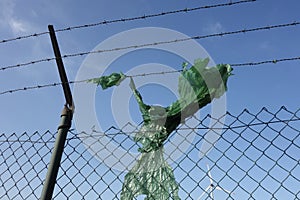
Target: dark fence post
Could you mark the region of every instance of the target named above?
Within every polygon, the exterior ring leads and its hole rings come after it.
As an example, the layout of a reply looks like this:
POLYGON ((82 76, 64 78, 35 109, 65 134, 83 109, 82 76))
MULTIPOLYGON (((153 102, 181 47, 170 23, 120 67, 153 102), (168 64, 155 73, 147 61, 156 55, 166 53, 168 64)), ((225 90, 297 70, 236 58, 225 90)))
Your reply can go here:
POLYGON ((58 128, 58 131, 53 150, 45 181, 44 184, 40 200, 50 200, 52 197, 54 189, 59 168, 63 152, 67 134, 71 126, 72 119, 74 110, 74 106, 68 80, 66 74, 61 56, 58 44, 53 26, 49 25, 48 27, 53 48, 60 77, 62 84, 63 89, 66 102, 61 115, 61 122, 58 128))

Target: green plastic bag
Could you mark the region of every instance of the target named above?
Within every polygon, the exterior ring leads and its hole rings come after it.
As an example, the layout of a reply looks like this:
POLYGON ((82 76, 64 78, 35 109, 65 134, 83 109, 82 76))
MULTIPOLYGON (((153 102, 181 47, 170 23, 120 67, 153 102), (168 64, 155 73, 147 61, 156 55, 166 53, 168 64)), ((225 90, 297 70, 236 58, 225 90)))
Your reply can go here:
POLYGON ((106 89, 113 86, 118 85, 127 77, 121 72, 122 73, 112 73, 111 75, 107 76, 101 76, 101 77, 88 80, 88 82, 90 82, 94 83, 98 85, 101 85, 102 89, 106 89))
MULTIPOLYGON (((163 145, 173 131, 187 118, 195 114, 198 110, 211 102, 215 98, 221 97, 227 89, 227 82, 228 78, 231 74, 232 68, 228 65, 218 65, 215 67, 207 68, 209 58, 203 60, 199 59, 195 61, 194 66, 186 70, 187 64, 183 63, 183 71, 179 77, 178 90, 180 98, 168 107, 154 106, 145 104, 132 79, 130 82, 130 86, 139 105, 143 118, 143 124, 141 128, 134 137, 134 141, 143 145, 138 149, 141 155, 131 170, 126 174, 121 193, 121 200, 131 200, 140 195, 146 195, 145 200, 167 200, 171 199, 180 200, 178 193, 178 184, 175 179, 172 169, 163 156, 164 149, 163 145)), ((109 81, 102 81, 106 84, 101 88, 105 88, 119 82, 122 78, 122 75, 118 76, 115 75, 104 78, 106 80, 107 78, 116 77, 109 81)))
POLYGON ((186 118, 191 116, 204 106, 208 104, 215 98, 221 97, 227 89, 227 82, 228 78, 231 74, 232 68, 228 65, 218 65, 212 68, 207 68, 208 60, 196 60, 194 66, 187 70, 185 65, 182 66, 185 68, 179 78, 178 92, 181 98, 166 108, 158 106, 152 106, 144 104, 141 96, 135 87, 132 80, 130 84, 139 105, 143 117, 144 123, 140 131, 135 135, 134 140, 142 144, 142 146, 139 150, 142 154, 133 168, 126 174, 121 195, 121 200, 130 200, 142 194, 147 195, 146 200, 167 200, 171 198, 176 200, 180 199, 178 195, 178 185, 175 180, 172 169, 163 157, 163 143, 167 140, 169 136, 186 118))
POLYGON ((131 200, 136 197, 142 194, 147 195, 146 200, 167 200, 171 197, 176 200, 180 199, 178 195, 178 185, 176 181, 171 167, 165 160, 163 156, 163 142, 168 134, 164 128, 153 123, 148 123, 143 126, 138 134, 134 138, 135 142, 139 142, 144 146, 138 150, 142 153, 140 157, 132 169, 126 174, 121 194, 121 200, 131 200))
POLYGON ((133 81, 131 78, 130 86, 133 91, 143 117, 143 124, 141 128, 134 137, 134 141, 142 144, 142 147, 137 150, 142 154, 132 169, 126 174, 121 193, 121 200, 132 200, 133 198, 143 194, 147 196, 145 200, 167 200, 171 197, 176 200, 180 200, 178 193, 178 185, 176 181, 171 167, 165 160, 163 156, 164 151, 163 146, 164 141, 168 138, 169 134, 164 126, 165 120, 167 116, 166 109, 160 106, 150 106, 144 103, 140 94, 136 89, 133 81))

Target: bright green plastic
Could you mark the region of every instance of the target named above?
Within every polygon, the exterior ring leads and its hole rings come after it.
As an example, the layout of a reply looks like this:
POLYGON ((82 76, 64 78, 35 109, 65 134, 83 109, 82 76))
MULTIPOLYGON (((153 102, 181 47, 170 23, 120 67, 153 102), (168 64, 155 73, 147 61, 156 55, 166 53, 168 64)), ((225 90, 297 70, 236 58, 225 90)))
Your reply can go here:
MULTIPOLYGON (((180 200, 178 193, 178 184, 175 180, 172 168, 165 160, 163 155, 164 149, 163 145, 173 131, 187 118, 195 114, 198 110, 211 102, 215 98, 221 97, 227 89, 227 82, 228 78, 231 74, 232 68, 228 65, 218 65, 215 67, 207 68, 209 59, 199 60, 195 61, 194 65, 190 69, 186 69, 187 63, 183 63, 183 70, 179 78, 178 85, 179 99, 167 107, 155 106, 144 104, 142 97, 135 87, 133 80, 131 78, 130 86, 139 105, 143 118, 143 124, 140 130, 134 137, 134 141, 139 142, 142 146, 138 149, 141 155, 132 169, 126 174, 121 193, 121 200, 131 200, 140 195, 146 195, 145 200, 167 200, 171 199, 180 200)), ((108 85, 100 85, 104 88, 112 86, 112 84, 108 85)), ((117 81, 106 81, 109 83, 120 83, 117 81)))
POLYGON ((122 73, 112 73, 111 75, 107 76, 101 76, 101 77, 88 80, 88 82, 90 82, 94 83, 98 85, 101 85, 102 89, 106 89, 113 86, 118 85, 127 77, 122 73))

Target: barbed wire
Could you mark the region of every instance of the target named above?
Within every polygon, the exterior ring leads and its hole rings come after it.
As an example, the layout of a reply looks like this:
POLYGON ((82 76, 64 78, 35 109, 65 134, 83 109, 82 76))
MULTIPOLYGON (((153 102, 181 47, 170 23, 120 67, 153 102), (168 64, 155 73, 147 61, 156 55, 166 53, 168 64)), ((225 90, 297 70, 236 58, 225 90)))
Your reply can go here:
MULTIPOLYGON (((298 57, 284 58, 268 60, 255 62, 239 63, 228 64, 234 67, 245 66, 254 66, 266 64, 275 64, 281 62, 293 61, 300 60, 300 56, 298 57)), ((44 88, 49 87, 53 87, 58 86, 62 84, 61 82, 55 82, 57 83, 53 83, 41 85, 30 86, 14 89, 4 91, 0 92, 0 95, 8 94, 9 93, 13 93, 21 91, 25 91, 30 90, 44 88)), ((130 75, 124 75, 127 77, 139 77, 155 75, 163 75, 167 74, 176 73, 182 72, 182 70, 171 70, 169 71, 153 72, 145 73, 130 75)), ((95 78, 91 78, 82 80, 69 81, 70 84, 81 83, 86 83, 86 82, 99 77, 93 77, 95 78)))
MULTIPOLYGON (((98 26, 102 25, 106 25, 116 23, 133 21, 140 20, 157 17, 181 13, 186 13, 199 10, 206 9, 221 7, 231 6, 244 3, 254 2, 257 0, 241 0, 243 1, 239 1, 233 2, 231 1, 228 3, 217 4, 202 6, 190 8, 186 8, 177 10, 167 11, 159 13, 152 14, 133 17, 129 17, 116 19, 112 20, 105 20, 95 23, 86 24, 82 25, 72 26, 60 29, 58 29, 54 32, 59 32, 70 31, 70 30, 86 28, 98 26)), ((45 32, 35 33, 33 34, 21 36, 15 38, 5 39, 0 40, 0 44, 19 40, 28 38, 41 36, 50 33, 47 31, 45 32)))
MULTIPOLYGON (((288 124, 286 123, 300 121, 300 117, 295 119, 279 120, 274 121, 268 120, 270 121, 255 123, 251 123, 243 125, 233 126, 228 126, 221 128, 205 127, 207 126, 201 127, 194 127, 196 128, 188 127, 184 127, 178 128, 174 131, 176 132, 182 130, 193 130, 191 131, 200 130, 212 131, 217 130, 231 130, 236 129, 254 127, 252 126, 266 125, 282 123, 288 124)), ((81 132, 82 135, 75 134, 73 134, 74 136, 67 139, 69 141, 75 139, 82 139, 90 137, 96 138, 99 137, 109 136, 108 137, 122 134, 125 135, 130 135, 135 134, 140 132, 138 130, 134 131, 124 131, 120 128, 117 128, 113 126, 108 129, 109 130, 103 131, 91 130, 92 133, 93 131, 93 135, 84 135, 82 134, 86 134, 86 132, 81 132), (115 133, 109 133, 107 132, 111 130, 118 131, 115 133)), ((55 143, 54 138, 53 140, 43 141, 27 139, 25 140, 19 139, 12 139, 6 138, 8 139, 0 140, 0 143, 29 143, 36 144, 41 143, 39 144, 55 143)), ((147 132, 151 132, 151 129, 150 131, 147 132)))
MULTIPOLYGON (((125 50, 130 49, 136 49, 146 47, 156 46, 160 45, 167 44, 182 42, 190 40, 197 40, 215 37, 222 37, 222 36, 238 34, 251 32, 281 28, 296 26, 300 24, 300 22, 296 21, 294 21, 294 22, 281 24, 265 26, 258 27, 233 31, 226 32, 222 32, 206 35, 201 36, 201 35, 189 37, 187 38, 179 38, 174 40, 164 41, 159 41, 152 43, 139 44, 122 47, 118 47, 110 49, 104 49, 92 51, 80 52, 81 53, 67 54, 63 55, 62 58, 68 58, 73 57, 84 56, 90 54, 106 53, 109 52, 125 50)), ((45 58, 41 59, 18 64, 1 67, 0 70, 4 71, 5 70, 14 68, 18 68, 43 62, 47 62, 57 59, 53 57, 51 58, 45 58)))
POLYGON ((241 66, 253 66, 265 64, 275 64, 281 62, 291 61, 300 60, 300 57, 293 57, 289 58, 285 58, 270 60, 261 61, 257 62, 239 63, 237 63, 229 64, 234 67, 241 66))
POLYGON ((24 143, 39 144, 37 143, 43 144, 52 143, 56 142, 54 140, 50 141, 45 141, 44 142, 42 141, 26 139, 28 140, 15 139, 15 140, 6 139, 4 140, 0 140, 0 143, 24 143))
POLYGON ((1 92, 0 95, 3 95, 9 93, 14 93, 19 91, 23 91, 37 89, 48 87, 53 87, 63 84, 61 83, 53 83, 49 84, 40 85, 32 86, 28 86, 21 88, 14 89, 1 92))
MULTIPOLYGON (((229 125, 223 125, 226 127, 209 127, 205 125, 202 124, 203 127, 181 127, 176 129, 175 131, 186 130, 193 130, 191 131, 200 130, 212 131, 217 130, 230 130, 237 129, 246 128, 263 125, 269 125, 273 124, 282 123, 288 124, 290 122, 300 121, 300 117, 298 117, 294 119, 278 120, 273 121, 273 120, 266 121, 246 124, 233 126, 229 125)), ((69 139, 78 138, 96 137, 107 136, 114 136, 122 134, 129 135, 139 133, 139 130, 131 131, 125 131, 121 129, 123 128, 118 128, 113 126, 111 127, 105 131, 90 130, 93 132, 93 135, 89 135, 85 136, 74 135, 74 137, 69 139), (117 131, 116 133, 107 133, 112 130, 117 131)), ((213 118, 209 115, 204 118, 213 118)), ((213 119, 217 121, 220 119, 215 119, 213 119)), ((229 112, 227 115, 231 115, 232 116, 229 112)), ((282 107, 283 110, 286 107, 282 107)), ((126 127, 129 123, 125 125, 126 127)), ((262 109, 266 109, 265 107, 262 109)), ((86 132, 82 132, 83 134, 86 132)), ((133 126, 132 124, 129 125, 133 126)), ((151 132, 151 129, 150 131, 147 132, 151 132)))
POLYGON ((9 65, 4 67, 1 67, 0 70, 4 71, 5 70, 15 68, 20 68, 26 66, 35 64, 44 62, 48 62, 57 59, 53 57, 51 58, 46 58, 32 61, 21 63, 13 65, 9 65))
POLYGON ((121 19, 110 20, 106 21, 106 20, 96 23, 89 24, 76 26, 66 28, 62 29, 59 29, 55 32, 58 32, 76 29, 91 27, 108 24, 131 21, 140 20, 144 19, 151 18, 173 14, 180 13, 185 13, 198 10, 214 8, 220 7, 231 6, 238 4, 253 2, 257 1, 255 0, 243 0, 241 1, 233 2, 218 4, 202 6, 191 8, 187 8, 176 10, 163 12, 154 14, 138 16, 139 17, 120 18, 121 19))
POLYGON ((108 52, 124 50, 131 49, 136 49, 145 47, 156 46, 164 44, 183 42, 194 39, 197 40, 214 37, 221 37, 223 36, 236 34, 245 33, 257 31, 274 29, 276 28, 280 28, 292 26, 296 26, 300 24, 300 22, 291 22, 293 23, 288 23, 275 25, 259 27, 247 29, 238 30, 236 31, 222 32, 206 35, 201 36, 201 35, 189 37, 187 38, 181 38, 173 40, 163 41, 157 41, 159 42, 141 44, 115 48, 109 49, 90 51, 84 52, 71 54, 67 54, 63 56, 62 57, 64 58, 82 56, 90 54, 104 53, 108 52))
MULTIPOLYGON (((200 120, 201 126, 193 127, 183 126, 178 128, 173 131, 177 132, 183 130, 188 130, 192 131, 201 130, 207 131, 222 130, 226 131, 227 130, 231 130, 238 129, 247 128, 264 125, 269 126, 274 124, 283 123, 287 125, 292 122, 300 121, 300 117, 292 113, 284 106, 281 106, 279 110, 280 111, 290 112, 294 116, 288 119, 279 119, 275 117, 264 121, 259 120, 259 122, 251 121, 248 123, 244 123, 240 125, 228 124, 223 124, 223 127, 214 127, 214 125, 206 125, 202 122, 207 119, 211 119, 217 121, 216 124, 220 123, 219 121, 226 116, 229 117, 237 118, 241 115, 246 113, 250 114, 251 113, 248 109, 244 109, 238 116, 236 116, 227 111, 226 113, 218 118, 215 118, 208 114, 200 120)), ((113 125, 104 131, 95 130, 93 126, 90 131, 85 131, 78 133, 74 133, 75 129, 71 129, 69 132, 74 136, 67 138, 68 141, 75 139, 83 139, 91 137, 95 138, 99 137, 103 137, 107 136, 107 137, 119 135, 130 135, 134 134, 139 133, 139 129, 142 123, 135 125, 129 122, 122 127, 118 128, 113 125), (135 128, 134 130, 128 131, 124 130, 129 127, 135 128), (88 134, 88 132, 92 132, 94 134, 88 134)), ((0 139, 0 143, 34 143, 32 144, 41 143, 54 143, 54 137, 45 141, 41 141, 37 139, 34 140, 29 138, 25 139, 21 139, 21 137, 14 133, 9 138, 4 134, 0 134, 0 138, 5 137, 5 139, 0 139)), ((260 113, 265 112, 269 114, 267 107, 263 107, 257 112, 260 113)), ((289 127, 296 131, 298 131, 292 127, 289 127)), ((278 113, 270 113, 276 115, 278 113)), ((152 132, 149 129, 148 132, 152 132)), ((300 110, 298 109, 296 113, 300 110)), ((51 133, 49 130, 47 132, 51 133)))
POLYGON ((32 33, 34 34, 25 35, 13 38, 8 39, 4 39, 0 40, 0 44, 3 43, 5 43, 19 40, 24 39, 35 37, 36 37, 47 34, 50 32, 46 31, 48 32, 32 33))

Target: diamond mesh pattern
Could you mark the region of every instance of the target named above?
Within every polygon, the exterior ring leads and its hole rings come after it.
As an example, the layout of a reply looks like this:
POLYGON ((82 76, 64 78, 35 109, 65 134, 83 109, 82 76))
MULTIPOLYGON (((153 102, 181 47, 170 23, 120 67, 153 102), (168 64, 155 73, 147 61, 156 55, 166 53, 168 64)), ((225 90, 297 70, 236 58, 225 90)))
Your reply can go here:
MULTIPOLYGON (((209 143, 205 135, 210 131, 215 131, 208 126, 212 118, 208 115, 200 119, 195 116, 188 120, 175 131, 166 143, 166 158, 174 170, 175 177, 180 186, 179 193, 181 199, 212 199, 212 194, 217 199, 300 199, 300 110, 292 111, 282 107, 273 113, 265 108, 256 113, 252 113, 247 110, 242 111, 238 116, 228 113, 223 116, 225 123, 222 129, 222 134, 211 150, 206 156, 202 157, 200 153, 204 142, 209 143), (192 125, 189 120, 197 121, 196 126, 192 125), (180 144, 174 142, 175 138, 179 140, 180 144)), ((139 128, 129 124, 119 129, 112 127, 103 133, 77 133, 73 130, 69 132, 53 197, 55 199, 119 199, 123 181, 126 173, 104 165, 111 159, 116 160, 115 165, 129 168, 127 157, 115 153, 114 149, 107 147, 105 154, 101 154, 101 160, 92 155, 98 152, 92 152, 82 143, 82 138, 93 137, 99 143, 103 142, 103 138, 109 139, 115 146, 129 152, 137 153, 138 145, 133 142, 130 135, 139 128)), ((0 135, 0 200, 17 199, 39 199, 55 139, 56 133, 48 131, 44 133, 3 134, 0 135)), ((221 119, 214 119, 218 124, 221 119)), ((141 196, 136 199, 143 199, 141 196)))

